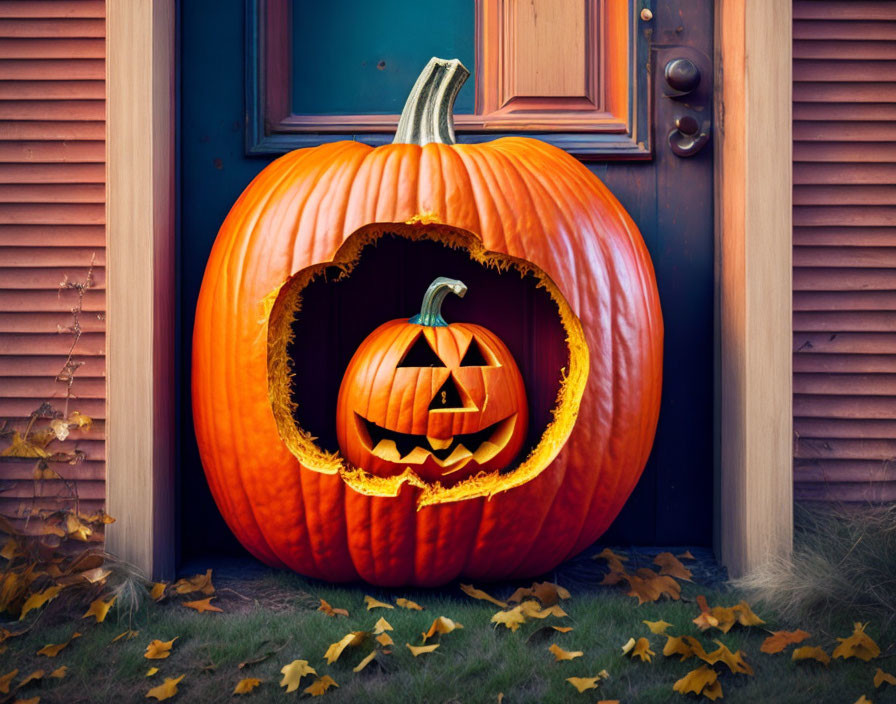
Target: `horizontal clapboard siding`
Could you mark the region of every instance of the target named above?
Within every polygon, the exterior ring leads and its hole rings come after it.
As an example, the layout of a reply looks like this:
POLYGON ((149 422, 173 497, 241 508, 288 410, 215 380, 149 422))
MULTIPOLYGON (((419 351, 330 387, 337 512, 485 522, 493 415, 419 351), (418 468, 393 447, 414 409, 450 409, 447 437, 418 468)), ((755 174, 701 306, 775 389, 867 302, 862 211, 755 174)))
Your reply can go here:
POLYGON ((855 502, 896 500, 896 2, 867 1, 797 0, 794 4, 793 42, 794 314, 794 459, 795 495, 798 500, 855 502))
POLYGON ((66 442, 52 442, 50 451, 80 451, 85 459, 77 465, 51 465, 67 482, 50 479, 34 481, 35 460, 4 459, 0 465, 0 512, 22 526, 27 511, 72 507, 70 487, 76 487, 81 512, 103 509, 105 494, 105 75, 105 0, 0 0, 0 416, 11 430, 25 431, 31 413, 45 401, 62 411, 79 411, 95 419, 90 431, 74 431, 66 442), (72 343, 73 308, 78 304, 78 292, 63 284, 84 282, 92 267, 94 286, 84 292, 79 323, 82 334, 74 350, 74 360, 80 364, 68 400, 65 384, 55 380, 68 356, 72 343))

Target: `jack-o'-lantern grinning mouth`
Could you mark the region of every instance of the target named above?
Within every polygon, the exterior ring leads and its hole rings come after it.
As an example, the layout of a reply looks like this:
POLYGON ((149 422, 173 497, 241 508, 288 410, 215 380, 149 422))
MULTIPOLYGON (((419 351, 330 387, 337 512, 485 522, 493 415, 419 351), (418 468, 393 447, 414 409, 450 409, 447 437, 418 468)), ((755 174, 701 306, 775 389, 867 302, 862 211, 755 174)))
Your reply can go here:
POLYGON ((449 438, 439 439, 423 435, 399 433, 376 424, 355 413, 358 435, 371 453, 379 458, 392 462, 404 462, 410 464, 421 464, 431 457, 448 474, 458 471, 464 467, 472 460, 481 465, 497 455, 507 444, 513 433, 517 418, 516 413, 481 430, 471 433, 455 435, 449 438))

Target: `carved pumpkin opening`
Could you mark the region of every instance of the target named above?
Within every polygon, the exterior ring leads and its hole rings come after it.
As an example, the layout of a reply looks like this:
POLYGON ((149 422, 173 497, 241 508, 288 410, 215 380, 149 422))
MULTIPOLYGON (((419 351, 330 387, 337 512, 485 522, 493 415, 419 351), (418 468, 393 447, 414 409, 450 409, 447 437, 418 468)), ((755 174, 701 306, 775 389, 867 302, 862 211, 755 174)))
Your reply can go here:
MULTIPOLYGON (((466 231, 439 225, 410 225, 386 223, 366 226, 348 238, 332 262, 300 271, 268 297, 269 317, 268 340, 269 397, 282 440, 305 467, 327 473, 340 473, 352 488, 367 494, 396 495, 405 482, 421 488, 419 505, 486 495, 516 486, 533 478, 553 460, 572 428, 587 378, 588 352, 578 319, 548 276, 530 263, 485 250, 480 240, 466 231), (524 381, 529 410, 526 438, 512 463, 500 471, 479 473, 456 482, 420 475, 411 464, 401 476, 384 477, 365 472, 346 461, 339 451, 336 428, 337 395, 349 361, 366 337, 383 323, 399 318, 409 319, 419 310, 421 293, 437 275, 461 279, 469 289, 463 300, 450 295, 441 309, 447 321, 480 325, 502 340, 516 360, 524 381)), ((481 464, 490 461, 496 446, 514 432, 515 416, 506 417, 476 432, 456 435, 450 444, 439 448, 437 438, 400 433, 357 415, 357 433, 383 452, 413 458, 414 447, 428 448, 425 454, 447 465, 465 453, 481 464)), ((397 366, 430 367, 444 375, 444 364, 420 333, 397 366)), ((498 366, 499 361, 473 338, 456 367, 498 366)), ((461 407, 467 404, 450 377, 445 381, 445 404, 461 407)))

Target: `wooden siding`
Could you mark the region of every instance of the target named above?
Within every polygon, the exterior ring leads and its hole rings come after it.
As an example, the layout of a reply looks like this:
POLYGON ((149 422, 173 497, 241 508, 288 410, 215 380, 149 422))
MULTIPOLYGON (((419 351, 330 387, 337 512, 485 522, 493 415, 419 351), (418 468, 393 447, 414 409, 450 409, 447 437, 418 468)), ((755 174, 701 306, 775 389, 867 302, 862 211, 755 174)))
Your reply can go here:
POLYGON ((896 2, 796 0, 793 17, 793 185, 794 471, 795 499, 851 502, 896 500, 896 40, 896 2))
MULTIPOLYGON (((105 176, 105 9, 103 0, 0 1, 0 417, 19 430, 26 428, 29 415, 45 400, 61 410, 65 407, 66 385, 55 380, 72 346, 72 308, 78 303, 77 291, 60 286, 65 281, 82 282, 92 268, 94 286, 85 292, 79 320, 82 334, 74 349, 74 359, 84 364, 77 370, 68 409, 89 415, 96 421, 88 433, 73 431, 66 443, 52 443, 51 449, 84 451, 86 460, 76 465, 52 465, 59 474, 76 483, 82 513, 103 509, 105 494, 105 228, 104 224, 105 176)), ((23 525, 22 510, 72 506, 65 483, 57 480, 33 481, 35 460, 5 461, 0 464, 0 513, 23 525)))

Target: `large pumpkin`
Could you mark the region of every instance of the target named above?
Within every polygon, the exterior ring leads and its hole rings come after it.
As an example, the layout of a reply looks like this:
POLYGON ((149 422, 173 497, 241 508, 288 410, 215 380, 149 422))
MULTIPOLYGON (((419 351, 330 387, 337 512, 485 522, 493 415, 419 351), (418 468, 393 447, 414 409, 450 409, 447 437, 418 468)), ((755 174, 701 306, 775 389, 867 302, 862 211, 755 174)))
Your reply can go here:
POLYGON ((336 421, 339 446, 347 462, 381 478, 407 474, 407 478, 450 486, 481 472, 489 473, 504 469, 519 452, 526 436, 528 412, 524 383, 513 356, 501 340, 490 331, 476 324, 447 323, 441 315, 441 301, 449 291, 463 297, 467 289, 461 281, 439 277, 428 288, 419 314, 409 319, 392 320, 378 327, 362 343, 350 361, 339 389, 336 421))
POLYGON ((194 331, 192 385, 195 429, 207 479, 222 515, 242 544, 262 561, 337 582, 359 578, 381 585, 437 585, 461 576, 479 580, 538 575, 588 546, 610 525, 636 484, 649 454, 658 416, 661 383, 662 323, 652 265, 638 230, 618 201, 588 169, 563 151, 531 138, 507 138, 471 145, 454 145, 450 108, 467 71, 457 62, 433 60, 418 80, 402 116, 394 144, 374 148, 355 142, 337 142, 291 152, 269 165, 246 188, 223 223, 209 259, 198 302, 194 331), (315 338, 294 339, 293 321, 302 316, 302 295, 309 283, 335 267, 350 277, 364 249, 386 233, 416 241, 433 241, 468 254, 471 261, 495 271, 512 270, 534 278, 552 302, 564 333, 567 356, 549 421, 517 462, 500 470, 485 468, 452 484, 432 475, 370 473, 317 444, 313 434, 298 424, 290 389, 295 378, 317 372, 293 366, 289 345, 314 346, 315 338))

